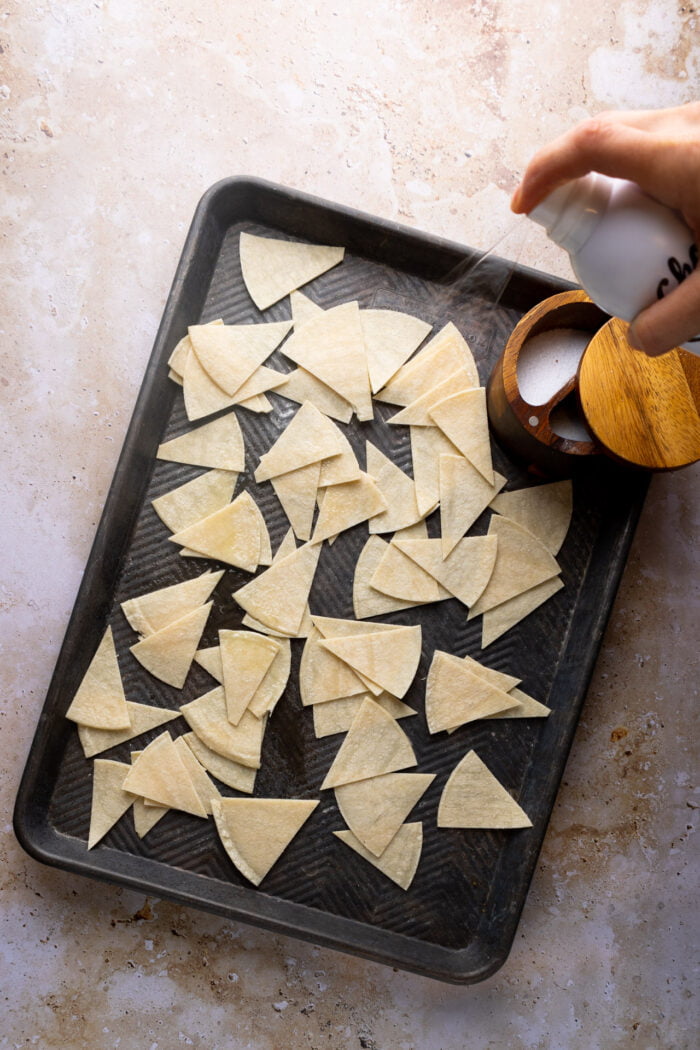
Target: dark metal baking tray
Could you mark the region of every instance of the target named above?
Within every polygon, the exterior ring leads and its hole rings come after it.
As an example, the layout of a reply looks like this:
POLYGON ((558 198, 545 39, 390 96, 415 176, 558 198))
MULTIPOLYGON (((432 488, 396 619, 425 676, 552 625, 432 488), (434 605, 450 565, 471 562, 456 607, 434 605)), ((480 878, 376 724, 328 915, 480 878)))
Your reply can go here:
MULTIPOLYGON (((108 623, 113 627, 127 697, 169 708, 187 702, 214 685, 205 671, 195 665, 179 693, 148 675, 127 651, 135 639, 118 607, 124 598, 195 575, 211 563, 181 558, 151 506, 151 499, 202 471, 154 459, 159 441, 188 429, 180 389, 167 376, 166 360, 189 324, 221 317, 230 324, 262 320, 242 284, 238 254, 240 230, 346 246, 346 261, 304 289, 323 306, 357 298, 361 304, 406 309, 438 325, 452 319, 470 341, 484 382, 516 321, 538 301, 571 285, 549 276, 493 258, 480 271, 486 280, 462 281, 457 296, 445 292, 445 279, 473 250, 257 179, 233 178, 214 185, 200 201, 188 235, 19 788, 13 821, 21 845, 38 860, 445 981, 468 983, 483 979, 503 964, 511 945, 649 478, 602 462, 574 480, 574 518, 560 557, 565 589, 482 653, 479 618, 467 623, 463 606, 453 600, 379 619, 422 624, 424 644, 420 668, 406 700, 420 715, 402 722, 418 753, 418 769, 438 774, 409 819, 424 821, 424 848, 416 878, 405 893, 331 835, 344 826, 331 792, 318 789, 343 737, 314 738, 311 710, 301 708, 296 680, 302 642, 294 642, 291 682, 267 729, 256 796, 321 798, 320 806, 257 890, 238 874, 219 843, 213 823, 172 811, 141 841, 127 813, 94 850, 87 851, 93 761, 84 759, 74 725, 63 716, 108 623), (422 712, 424 679, 435 647, 473 656, 523 679, 523 688, 553 709, 550 718, 475 722, 450 735, 428 736, 422 712), (438 830, 436 806, 450 770, 473 747, 531 817, 534 828, 516 831, 438 830)), ((366 524, 350 530, 323 551, 311 597, 313 612, 352 618, 351 582, 355 559, 367 536, 366 524)), ((255 486, 251 475, 258 458, 297 408, 275 394, 270 416, 237 410, 247 441, 246 483, 264 512, 275 549, 288 525, 269 484, 255 486)), ((367 435, 411 472, 408 429, 382 425, 394 409, 377 404, 377 421, 343 427, 362 458, 367 435)), ((230 595, 249 576, 229 567, 217 589, 203 644, 215 644, 218 628, 238 626, 242 614, 230 595)), ((532 482, 494 444, 495 463, 513 487, 532 482)), ((288 299, 265 312, 266 321, 289 317, 288 299)), ((131 743, 104 754, 127 761, 131 743)), ((277 352, 272 363, 285 370, 291 366, 277 352)), ((472 531, 486 530, 488 513, 472 531)), ((170 731, 187 731, 183 718, 170 731)))

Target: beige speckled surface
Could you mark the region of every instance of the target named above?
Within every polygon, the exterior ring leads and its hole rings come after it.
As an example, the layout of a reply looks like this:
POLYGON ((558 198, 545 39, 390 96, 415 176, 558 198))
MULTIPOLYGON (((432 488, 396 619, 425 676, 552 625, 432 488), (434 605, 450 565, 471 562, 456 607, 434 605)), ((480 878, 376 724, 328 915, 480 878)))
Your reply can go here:
MULTIPOLYGON (((14 795, 190 217, 201 192, 222 176, 252 173, 484 248, 512 224, 506 205, 517 174, 540 141, 601 108, 672 104, 691 100, 700 74, 700 39, 694 6, 647 0, 488 3, 484 0, 349 0, 321 5, 269 0, 191 5, 184 0, 66 0, 28 5, 9 0, 0 9, 0 164, 2 171, 2 435, 0 482, 5 563, 0 589, 2 701, 0 705, 0 1047, 277 1049, 291 1047, 391 1050, 692 1049, 699 1021, 692 972, 697 921, 690 861, 697 755, 691 754, 697 703, 698 544, 700 509, 697 467, 654 480, 607 633, 563 784, 512 953, 499 974, 470 989, 448 987, 39 866, 21 852, 10 829, 14 795)), ((535 230, 522 249, 521 261, 567 276, 564 257, 535 230)))

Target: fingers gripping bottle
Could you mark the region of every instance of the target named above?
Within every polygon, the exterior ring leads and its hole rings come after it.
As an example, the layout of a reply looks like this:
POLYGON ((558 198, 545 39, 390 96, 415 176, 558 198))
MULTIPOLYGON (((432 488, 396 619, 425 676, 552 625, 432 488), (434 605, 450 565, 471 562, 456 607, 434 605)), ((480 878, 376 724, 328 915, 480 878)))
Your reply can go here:
MULTIPOLYGON (((693 271, 698 261, 698 247, 693 241, 693 235, 680 214, 650 197, 633 182, 593 173, 568 182, 554 191, 529 213, 529 217, 545 228, 549 237, 569 253, 572 267, 580 283, 593 301, 605 312, 629 322, 643 309, 669 293, 693 271)), ((700 356, 700 334, 682 346, 700 356)))

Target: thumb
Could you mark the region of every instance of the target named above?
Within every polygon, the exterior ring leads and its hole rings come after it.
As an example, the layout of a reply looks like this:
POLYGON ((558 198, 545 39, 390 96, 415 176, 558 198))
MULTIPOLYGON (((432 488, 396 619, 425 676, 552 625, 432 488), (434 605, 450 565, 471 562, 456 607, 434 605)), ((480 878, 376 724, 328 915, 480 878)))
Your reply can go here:
MULTIPOLYGON (((651 356, 658 356, 696 337, 700 337, 700 269, 696 269, 679 285, 670 293, 639 313, 631 323, 628 334, 628 340, 633 347, 651 356)), ((697 343, 697 351, 700 355, 700 338, 697 343)))

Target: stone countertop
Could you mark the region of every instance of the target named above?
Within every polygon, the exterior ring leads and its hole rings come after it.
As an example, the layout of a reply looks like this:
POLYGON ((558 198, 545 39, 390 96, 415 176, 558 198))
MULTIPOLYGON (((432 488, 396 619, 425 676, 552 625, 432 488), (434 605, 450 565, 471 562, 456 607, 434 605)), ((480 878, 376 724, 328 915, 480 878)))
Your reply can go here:
POLYGON ((10 815, 22 770, 191 214, 205 188, 228 174, 253 174, 483 249, 503 235, 521 262, 568 278, 568 263, 537 229, 520 239, 506 205, 518 173, 539 143, 600 109, 679 104, 692 99, 700 68, 695 9, 648 0, 556 4, 356 0, 319 7, 276 0, 191 5, 182 0, 67 0, 27 6, 10 0, 0 10, 0 87, 3 242, 2 498, 5 569, 1 585, 0 791, 5 818, 0 837, 0 1047, 277 1049, 292 1046, 402 1050, 691 1049, 699 1019, 691 981, 695 919, 690 837, 697 804, 692 729, 697 698, 698 536, 700 521, 697 467, 654 478, 608 627, 551 822, 511 954, 499 972, 476 987, 455 988, 44 867, 24 855, 13 836, 10 815))

